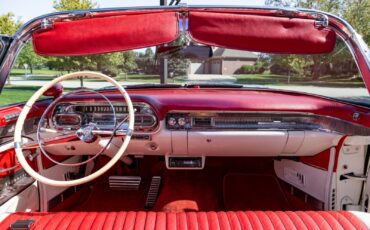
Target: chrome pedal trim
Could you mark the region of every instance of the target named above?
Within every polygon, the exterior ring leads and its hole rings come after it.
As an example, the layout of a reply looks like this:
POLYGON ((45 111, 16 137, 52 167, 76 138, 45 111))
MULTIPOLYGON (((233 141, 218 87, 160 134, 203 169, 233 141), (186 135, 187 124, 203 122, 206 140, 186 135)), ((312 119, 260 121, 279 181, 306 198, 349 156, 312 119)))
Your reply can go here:
POLYGON ((115 190, 138 190, 140 186, 141 182, 141 177, 137 176, 110 176, 109 179, 109 185, 110 189, 115 190))
POLYGON ((159 176, 153 176, 151 180, 150 186, 145 204, 145 209, 149 209, 153 208, 157 199, 159 192, 161 181, 161 177, 159 176))

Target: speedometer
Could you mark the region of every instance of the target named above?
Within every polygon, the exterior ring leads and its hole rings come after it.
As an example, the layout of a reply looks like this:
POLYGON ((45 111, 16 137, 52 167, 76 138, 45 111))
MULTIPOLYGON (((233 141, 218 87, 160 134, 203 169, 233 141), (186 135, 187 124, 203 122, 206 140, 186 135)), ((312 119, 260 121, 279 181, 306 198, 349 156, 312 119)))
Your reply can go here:
POLYGON ((55 124, 58 126, 64 126, 73 127, 80 126, 82 121, 81 116, 77 114, 57 114, 54 118, 55 120, 55 124))

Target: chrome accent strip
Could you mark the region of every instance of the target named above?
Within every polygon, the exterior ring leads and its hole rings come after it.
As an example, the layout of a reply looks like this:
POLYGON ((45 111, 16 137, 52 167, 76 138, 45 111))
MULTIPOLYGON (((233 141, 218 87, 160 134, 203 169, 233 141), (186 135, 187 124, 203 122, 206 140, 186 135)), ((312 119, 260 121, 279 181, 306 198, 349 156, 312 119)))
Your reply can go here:
POLYGON ((21 149, 21 142, 14 142, 14 148, 17 149, 21 149))
POLYGON ((0 168, 0 173, 8 172, 14 170, 20 166, 18 165, 13 166, 8 168, 0 168))
POLYGON ((46 18, 42 20, 41 23, 40 28, 43 30, 53 28, 53 21, 49 19, 46 18))
MULTIPOLYGON (((236 129, 255 130, 316 130, 324 132, 332 132, 350 135, 362 135, 366 136, 370 135, 370 128, 356 123, 344 120, 338 118, 310 113, 265 111, 264 112, 254 111, 232 111, 228 112, 218 111, 189 111, 173 110, 175 111, 170 111, 165 115, 166 119, 173 114, 183 114, 188 116, 191 122, 193 117, 211 117, 211 126, 199 127, 193 127, 193 122, 189 131, 194 130, 211 130, 215 131, 220 130, 236 130, 235 126, 231 127, 217 127, 214 118, 223 118, 234 115, 237 117, 241 117, 247 119, 254 119, 251 124, 246 123, 246 127, 239 127, 236 129), (279 127, 273 123, 274 118, 275 120, 285 122, 297 122, 297 128, 293 125, 279 127), (312 124, 311 129, 306 128, 300 127, 298 123, 307 124, 312 124), (268 125, 269 122, 275 126, 270 128, 269 129, 268 125), (259 128, 259 122, 261 125, 259 128)), ((168 127, 166 122, 165 126, 167 130, 177 131, 182 129, 177 129, 168 127)))
POLYGON ((134 131, 131 129, 127 129, 127 131, 126 135, 131 137, 132 136, 134 131))

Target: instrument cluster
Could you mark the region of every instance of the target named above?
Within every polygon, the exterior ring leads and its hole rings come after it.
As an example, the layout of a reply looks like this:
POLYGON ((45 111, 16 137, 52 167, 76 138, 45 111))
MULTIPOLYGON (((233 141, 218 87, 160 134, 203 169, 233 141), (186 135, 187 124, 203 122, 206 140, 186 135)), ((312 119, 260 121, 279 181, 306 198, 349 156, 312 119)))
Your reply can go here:
MULTIPOLYGON (((53 127, 59 129, 67 129, 76 130, 85 125, 93 123, 98 127, 102 129, 110 129, 115 125, 115 121, 114 117, 116 117, 116 124, 118 124, 128 117, 128 109, 126 103, 114 103, 112 106, 106 103, 97 103, 75 102, 64 102, 57 105, 54 110, 51 121, 53 127)), ((146 132, 154 131, 158 125, 158 121, 152 108, 147 103, 134 103, 135 119, 135 131, 146 132)), ((124 121, 122 125, 128 124, 124 121)))

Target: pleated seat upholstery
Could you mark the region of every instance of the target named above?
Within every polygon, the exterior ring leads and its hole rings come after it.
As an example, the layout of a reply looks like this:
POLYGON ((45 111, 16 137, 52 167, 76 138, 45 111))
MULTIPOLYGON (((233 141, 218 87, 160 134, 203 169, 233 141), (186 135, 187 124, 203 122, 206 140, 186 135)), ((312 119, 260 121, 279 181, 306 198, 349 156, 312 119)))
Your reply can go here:
POLYGON ((154 212, 69 212, 47 213, 18 213, 12 214, 5 218, 0 224, 0 229, 10 229, 11 224, 18 220, 33 219, 34 223, 31 229, 102 229, 143 229, 147 230, 156 229, 191 230, 214 229, 258 229, 307 229, 311 230, 318 229, 334 229, 357 230, 368 229, 362 220, 350 212, 340 211, 300 211, 294 212, 288 211, 284 212, 280 211, 275 212, 269 211, 241 211, 231 212, 186 212, 176 213, 154 212))

